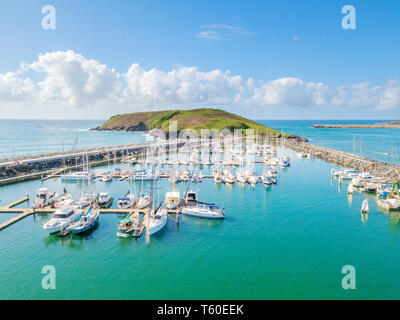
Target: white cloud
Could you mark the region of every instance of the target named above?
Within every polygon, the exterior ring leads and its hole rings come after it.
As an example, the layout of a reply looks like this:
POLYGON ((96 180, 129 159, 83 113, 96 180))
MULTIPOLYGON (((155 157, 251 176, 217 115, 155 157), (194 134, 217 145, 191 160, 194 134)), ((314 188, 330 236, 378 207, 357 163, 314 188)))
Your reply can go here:
POLYGON ((198 32, 195 37, 211 40, 226 40, 238 35, 250 35, 254 33, 247 31, 243 28, 239 26, 236 26, 224 24, 209 24, 207 25, 199 26, 198 29, 204 29, 205 31, 198 32))
POLYGON ((371 86, 368 82, 334 88, 320 82, 309 82, 293 77, 287 77, 261 83, 251 78, 244 79, 239 75, 233 75, 227 70, 200 71, 198 67, 178 66, 169 71, 154 69, 146 70, 136 63, 132 64, 125 73, 119 73, 98 61, 90 59, 72 51, 57 51, 40 55, 37 61, 27 64, 22 64, 18 71, 0 74, 0 110, 3 116, 13 110, 23 110, 28 114, 33 111, 38 114, 49 105, 56 115, 58 110, 67 110, 71 108, 93 113, 100 109, 105 114, 109 114, 139 110, 168 108, 173 107, 187 108, 200 106, 221 107, 242 111, 247 107, 262 113, 270 106, 329 108, 345 107, 362 108, 378 112, 395 111, 400 110, 400 80, 392 80, 378 86, 371 86))

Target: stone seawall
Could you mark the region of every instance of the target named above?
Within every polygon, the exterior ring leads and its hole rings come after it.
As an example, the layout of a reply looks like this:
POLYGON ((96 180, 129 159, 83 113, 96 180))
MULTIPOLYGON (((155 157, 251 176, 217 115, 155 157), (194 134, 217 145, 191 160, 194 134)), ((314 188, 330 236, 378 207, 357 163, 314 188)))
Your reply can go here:
POLYGON ((294 140, 285 140, 283 144, 288 147, 296 151, 308 154, 314 157, 339 166, 350 169, 358 170, 371 173, 371 174, 384 177, 387 181, 396 182, 400 181, 400 167, 393 164, 378 161, 348 153, 314 145, 294 140))

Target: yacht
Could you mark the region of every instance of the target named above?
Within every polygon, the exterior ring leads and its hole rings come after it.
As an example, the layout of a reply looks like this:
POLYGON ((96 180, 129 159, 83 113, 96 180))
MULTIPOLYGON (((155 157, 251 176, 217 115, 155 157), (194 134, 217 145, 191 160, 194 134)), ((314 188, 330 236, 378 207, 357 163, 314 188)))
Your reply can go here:
POLYGON ((100 180, 103 182, 109 182, 113 180, 113 177, 111 173, 110 172, 108 173, 104 173, 101 178, 100 180))
POLYGON ((185 205, 182 209, 182 214, 185 215, 203 218, 221 219, 225 218, 225 215, 223 209, 218 207, 214 204, 209 204, 204 202, 200 204, 197 200, 196 192, 192 191, 188 191, 186 198, 185 205))
POLYGON ((151 204, 152 200, 150 196, 146 193, 142 193, 140 197, 138 199, 136 204, 136 208, 139 209, 143 209, 147 207, 151 204))
POLYGON ((387 199, 378 199, 377 202, 377 206, 380 208, 387 210, 398 210, 398 209, 400 206, 400 199, 393 198, 389 198, 387 199))
POLYGON ((166 209, 164 208, 160 208, 154 212, 150 213, 150 216, 147 222, 146 230, 150 236, 158 232, 164 228, 167 222, 167 220, 168 214, 166 209))
POLYGON ((65 194, 61 196, 60 196, 54 204, 54 208, 60 208, 65 206, 72 205, 74 201, 71 195, 72 194, 65 194))
POLYGON ((75 172, 67 174, 61 175, 61 180, 80 181, 87 181, 91 180, 95 178, 95 173, 88 170, 85 171, 75 172))
POLYGON ((98 203, 101 208, 109 208, 111 205, 113 201, 113 199, 110 194, 109 192, 100 192, 98 196, 98 203))
POLYGON ((79 208, 83 208, 88 206, 95 202, 97 198, 97 195, 95 194, 82 193, 82 195, 80 199, 76 202, 76 206, 79 208))
POLYGON ((33 201, 32 206, 33 209, 43 208, 51 205, 57 200, 58 196, 59 195, 55 192, 50 192, 48 188, 40 188, 39 190, 38 188, 36 199, 33 201))
POLYGON ((125 195, 124 197, 118 199, 117 204, 118 207, 122 209, 132 208, 135 203, 135 198, 134 194, 130 193, 130 191, 128 191, 125 195))
POLYGON ((90 206, 86 209, 86 213, 80 216, 79 220, 78 220, 70 225, 70 226, 66 229, 71 231, 72 233, 77 234, 82 233, 94 227, 97 223, 99 218, 99 214, 100 212, 98 207, 96 206, 90 206))
POLYGON ((172 192, 168 192, 165 194, 165 198, 166 208, 170 210, 173 210, 177 208, 180 202, 180 192, 176 191, 170 191, 172 192))
POLYGON ((50 220, 43 225, 43 229, 49 232, 50 233, 55 233, 63 230, 66 228, 78 218, 80 217, 80 212, 76 210, 74 206, 68 206, 61 208, 57 209, 50 220))

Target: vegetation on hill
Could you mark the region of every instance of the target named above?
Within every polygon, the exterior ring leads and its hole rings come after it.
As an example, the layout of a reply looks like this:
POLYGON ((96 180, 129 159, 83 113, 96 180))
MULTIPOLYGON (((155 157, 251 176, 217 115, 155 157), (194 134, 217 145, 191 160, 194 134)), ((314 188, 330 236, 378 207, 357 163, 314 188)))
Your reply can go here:
POLYGON ((203 129, 216 129, 220 131, 226 128, 231 130, 238 129, 254 129, 255 133, 263 135, 267 134, 279 136, 281 132, 263 125, 254 121, 222 110, 209 108, 201 108, 203 109, 181 110, 174 110, 147 112, 142 112, 119 115, 114 116, 94 130, 130 131, 146 131, 157 128, 162 130, 167 133, 169 129, 169 121, 177 121, 177 131, 188 129, 192 129, 198 133, 203 129))

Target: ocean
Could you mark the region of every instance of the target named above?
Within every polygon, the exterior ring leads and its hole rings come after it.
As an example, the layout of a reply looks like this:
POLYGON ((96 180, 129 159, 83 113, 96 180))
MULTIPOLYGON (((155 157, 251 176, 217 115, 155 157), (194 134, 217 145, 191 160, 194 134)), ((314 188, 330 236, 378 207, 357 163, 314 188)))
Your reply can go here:
MULTIPOLYGON (((199 199, 225 207, 226 219, 219 221, 204 220, 191 217, 183 217, 178 227, 171 215, 165 228, 148 240, 144 235, 138 239, 121 239, 116 236, 118 221, 124 217, 118 214, 101 214, 98 227, 83 235, 70 235, 64 238, 46 233, 42 228, 44 222, 51 218, 51 214, 36 214, 22 220, 0 232, 0 299, 397 299, 399 294, 400 280, 397 276, 400 265, 400 212, 385 213, 377 210, 375 197, 367 196, 370 204, 370 213, 367 219, 360 214, 361 203, 367 195, 356 193, 351 199, 346 195, 347 186, 330 180, 330 171, 333 165, 317 159, 297 159, 293 150, 279 148, 279 152, 288 154, 292 160, 289 168, 278 170, 278 184, 274 186, 215 185, 212 179, 205 179, 198 186, 199 199), (47 265, 55 266, 56 274, 56 290, 42 289, 42 268, 47 265), (342 289, 342 268, 347 265, 355 266, 356 274, 356 290, 342 289)), ((78 135, 78 148, 139 142, 150 138, 138 133, 95 132, 86 130, 97 125, 102 121, 17 121, 12 123, 1 120, 0 125, 1 157, 9 157, 12 152, 19 155, 60 150, 60 142, 64 142, 65 150, 71 149, 78 135)), ((400 131, 382 129, 358 130, 311 129, 310 124, 322 121, 259 121, 278 129, 309 138, 311 143, 353 152, 353 136, 363 137, 364 151, 390 161, 391 157, 379 153, 391 153, 393 143, 399 140, 400 131)), ((77 198, 86 186, 79 183, 64 183, 57 178, 44 181, 36 180, 0 187, 0 205, 22 198, 27 190, 33 198, 37 188, 44 186, 59 193, 65 188, 77 198)), ((106 184, 96 179, 93 186, 98 191, 109 191, 114 198, 121 197, 128 189, 128 182, 116 180, 106 184)), ((163 200, 164 193, 172 187, 165 178, 157 184, 157 200, 163 200)), ((124 163, 94 168, 99 172, 125 167, 124 163)), ((201 168, 203 174, 211 173, 213 167, 205 166, 201 168)), ((0 213, 0 223, 14 215, 0 213)), ((262 174, 263 165, 257 163, 257 173, 262 174)), ((179 191, 184 192, 185 184, 178 184, 179 191)), ((144 189, 148 189, 150 184, 145 182, 144 189)), ((136 192, 142 185, 136 184, 136 192)))

